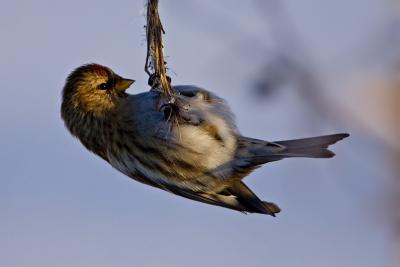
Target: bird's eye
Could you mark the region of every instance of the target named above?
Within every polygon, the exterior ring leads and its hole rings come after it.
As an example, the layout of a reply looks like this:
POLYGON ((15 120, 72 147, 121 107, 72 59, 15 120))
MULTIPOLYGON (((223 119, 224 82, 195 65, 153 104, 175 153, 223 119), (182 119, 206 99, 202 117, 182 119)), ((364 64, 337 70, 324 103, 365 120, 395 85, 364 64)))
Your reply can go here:
POLYGON ((110 87, 110 83, 103 83, 99 85, 99 89, 103 90, 107 90, 110 89, 111 85, 110 87))

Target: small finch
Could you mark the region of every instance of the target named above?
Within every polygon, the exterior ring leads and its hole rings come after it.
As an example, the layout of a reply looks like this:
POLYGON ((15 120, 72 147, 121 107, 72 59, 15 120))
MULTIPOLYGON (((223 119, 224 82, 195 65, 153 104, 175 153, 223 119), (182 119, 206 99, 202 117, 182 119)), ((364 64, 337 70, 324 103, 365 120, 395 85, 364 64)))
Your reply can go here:
POLYGON ((320 158, 331 158, 335 154, 326 148, 349 135, 344 133, 294 140, 270 142, 242 136, 236 127, 233 116, 226 102, 209 91, 193 86, 173 86, 175 102, 168 102, 162 91, 154 90, 134 95, 127 94, 125 90, 135 81, 121 77, 108 68, 97 64, 87 64, 76 69, 68 76, 62 95, 61 115, 68 129, 85 147, 105 160, 115 168, 126 175, 138 181, 190 199, 243 212, 274 215, 281 210, 276 204, 260 200, 243 182, 243 178, 265 163, 293 157, 320 158))

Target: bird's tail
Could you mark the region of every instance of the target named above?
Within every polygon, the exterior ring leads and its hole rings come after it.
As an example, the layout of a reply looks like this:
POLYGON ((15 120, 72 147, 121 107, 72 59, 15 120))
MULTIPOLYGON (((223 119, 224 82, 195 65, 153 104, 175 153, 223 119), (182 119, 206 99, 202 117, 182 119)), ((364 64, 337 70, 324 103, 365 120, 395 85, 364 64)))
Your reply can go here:
POLYGON ((233 177, 225 190, 224 194, 217 194, 219 200, 211 204, 223 206, 240 211, 274 215, 280 211, 280 209, 276 204, 260 200, 244 183, 240 180, 250 173, 256 168, 265 163, 280 160, 286 158, 298 157, 315 158, 330 158, 335 155, 332 151, 328 150, 329 146, 349 136, 347 133, 329 135, 300 139, 271 142, 244 137, 239 138, 237 155, 233 165, 228 165, 234 169, 233 177), (226 194, 235 196, 235 198, 226 195, 226 194))
POLYGON ((349 136, 349 134, 345 133, 341 133, 337 134, 321 136, 308 138, 291 140, 279 141, 273 142, 276 144, 281 145, 285 148, 275 155, 283 158, 290 157, 295 157, 318 158, 332 158, 335 154, 328 149, 329 146, 349 136))

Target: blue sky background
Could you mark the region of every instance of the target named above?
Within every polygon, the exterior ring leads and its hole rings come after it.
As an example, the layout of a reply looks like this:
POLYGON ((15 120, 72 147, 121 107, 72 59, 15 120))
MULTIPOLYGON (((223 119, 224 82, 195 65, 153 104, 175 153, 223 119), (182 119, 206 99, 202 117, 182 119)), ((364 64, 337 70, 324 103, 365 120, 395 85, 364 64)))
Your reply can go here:
MULTIPOLYGON (((349 124, 308 119, 302 100, 290 89, 269 100, 256 102, 250 95, 250 86, 265 62, 264 52, 272 43, 265 20, 254 1, 224 0, 161 0, 161 16, 167 33, 165 41, 167 58, 174 84, 194 84, 202 86, 226 98, 231 105, 243 134, 258 138, 276 140, 347 131, 353 136, 333 147, 338 156, 330 160, 287 160, 271 164, 256 171, 245 181, 264 199, 278 203, 284 209, 276 218, 258 215, 248 215, 191 201, 142 185, 123 176, 99 158, 86 151, 65 129, 59 115, 60 95, 66 76, 76 67, 85 63, 96 62, 109 66, 122 76, 136 79, 137 83, 128 91, 133 94, 147 90, 147 78, 143 70, 145 57, 144 18, 143 1, 45 0, 31 1, 17 0, 3 2, 0 11, 0 86, 2 93, 0 100, 0 266, 18 267, 29 266, 52 267, 123 266, 260 266, 344 266, 359 267, 390 266, 391 240, 384 199, 390 179, 383 148, 372 138, 349 124)), ((378 0, 303 1, 285 0, 287 9, 298 34, 313 57, 326 87, 340 95, 347 94, 335 75, 361 67, 355 61, 364 52, 361 48, 384 26, 389 13, 387 2, 378 0)))

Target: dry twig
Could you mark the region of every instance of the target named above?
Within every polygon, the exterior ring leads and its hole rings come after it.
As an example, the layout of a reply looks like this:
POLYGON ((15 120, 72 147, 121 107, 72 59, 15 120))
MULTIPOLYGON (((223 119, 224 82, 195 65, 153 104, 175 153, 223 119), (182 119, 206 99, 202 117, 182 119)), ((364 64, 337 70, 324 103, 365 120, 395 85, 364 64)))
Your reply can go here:
POLYGON ((146 29, 147 47, 147 51, 145 67, 145 72, 150 76, 155 75, 159 80, 159 84, 167 96, 171 97, 172 93, 170 82, 166 75, 166 69, 165 65, 166 63, 164 59, 163 52, 162 35, 165 34, 159 15, 158 8, 158 0, 148 0, 147 7, 147 22, 146 29), (150 70, 154 71, 152 74, 150 70))

